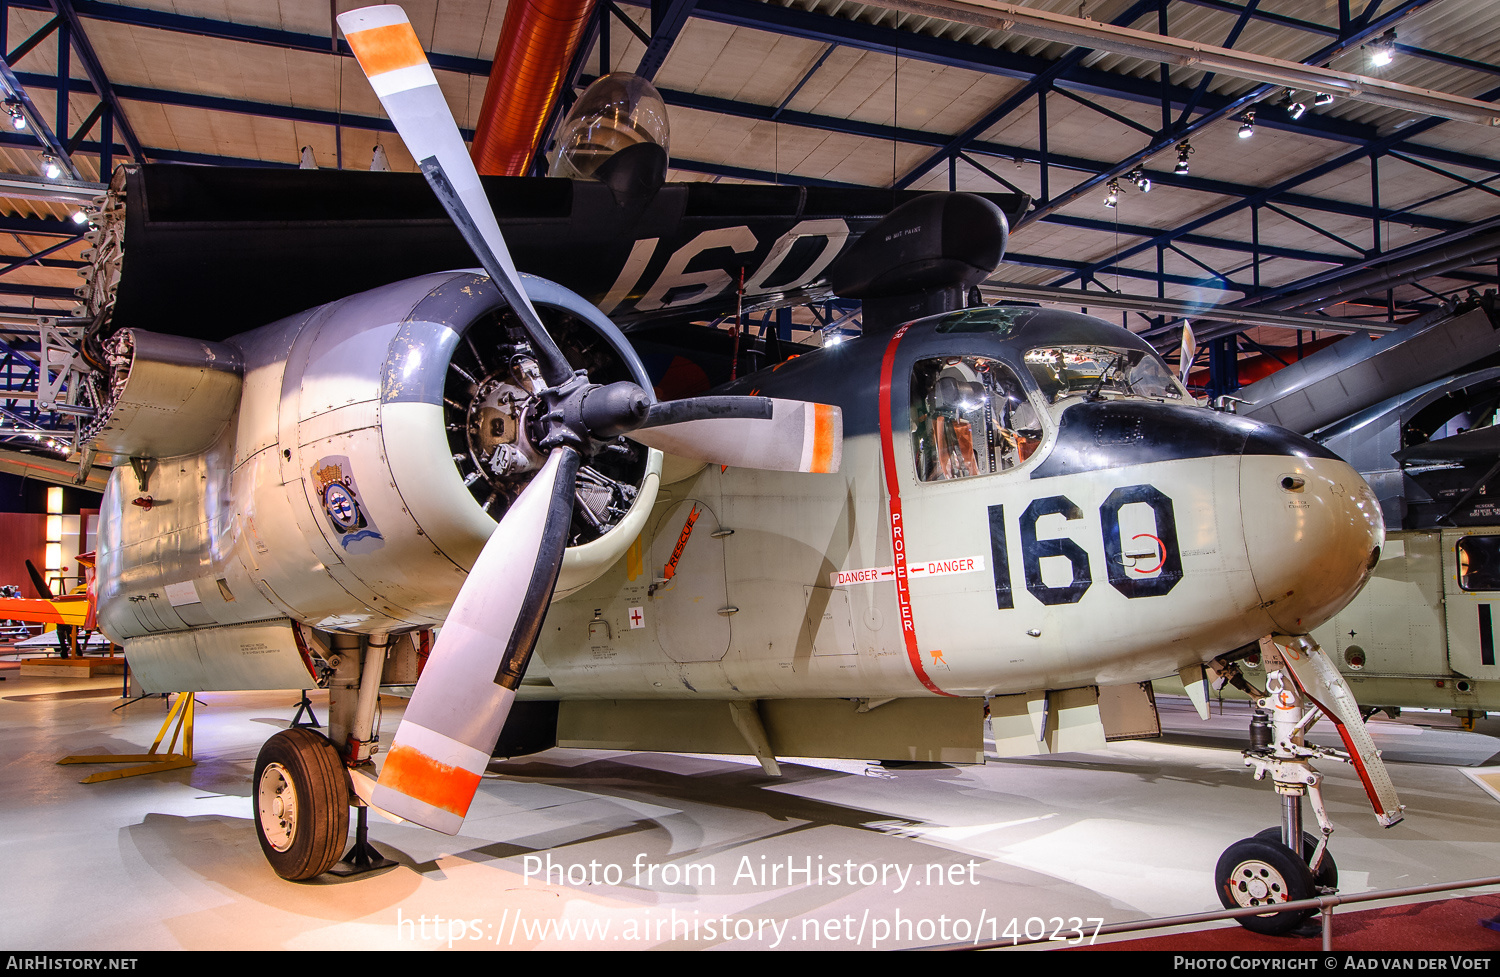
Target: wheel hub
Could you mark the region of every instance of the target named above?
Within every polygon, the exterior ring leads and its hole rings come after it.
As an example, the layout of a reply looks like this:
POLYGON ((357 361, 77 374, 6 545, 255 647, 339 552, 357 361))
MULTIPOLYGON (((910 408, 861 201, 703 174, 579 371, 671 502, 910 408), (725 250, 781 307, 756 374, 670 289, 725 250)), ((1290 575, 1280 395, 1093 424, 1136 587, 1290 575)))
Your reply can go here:
POLYGON ((261 830, 267 842, 278 852, 288 851, 295 839, 297 810, 296 795, 285 767, 279 763, 270 763, 264 769, 257 785, 257 809, 261 830))
POLYGON ((1253 907, 1287 901, 1285 882, 1276 870, 1262 861, 1242 862, 1235 870, 1231 890, 1237 903, 1243 907, 1253 907))

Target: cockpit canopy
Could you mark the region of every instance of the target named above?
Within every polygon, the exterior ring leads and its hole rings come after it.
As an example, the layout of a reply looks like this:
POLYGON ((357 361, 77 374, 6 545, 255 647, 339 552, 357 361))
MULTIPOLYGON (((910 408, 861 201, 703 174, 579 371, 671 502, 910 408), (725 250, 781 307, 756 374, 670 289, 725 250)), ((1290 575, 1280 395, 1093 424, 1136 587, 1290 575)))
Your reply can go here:
POLYGON ((910 389, 914 469, 922 481, 937 481, 1003 472, 1024 464, 1055 434, 1054 406, 1067 400, 1144 399, 1174 403, 1184 403, 1187 396, 1158 355, 1143 342, 1124 330, 1091 317, 1030 307, 1001 306, 961 310, 933 322, 937 335, 976 334, 988 337, 969 344, 992 345, 994 356, 953 353, 919 359, 913 364, 910 389))
POLYGON ((1036 346, 1025 353, 1025 363, 1049 405, 1071 395, 1099 396, 1105 393, 1142 396, 1156 399, 1180 401, 1183 393, 1160 360, 1142 350, 1096 345, 1036 346))

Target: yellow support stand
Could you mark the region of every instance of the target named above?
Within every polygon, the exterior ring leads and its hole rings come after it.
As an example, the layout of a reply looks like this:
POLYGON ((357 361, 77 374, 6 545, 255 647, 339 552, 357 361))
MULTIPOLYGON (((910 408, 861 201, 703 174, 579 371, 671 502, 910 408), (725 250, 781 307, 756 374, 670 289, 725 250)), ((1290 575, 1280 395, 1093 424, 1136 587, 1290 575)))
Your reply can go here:
POLYGON ((139 766, 93 774, 79 781, 84 784, 101 782, 146 774, 195 766, 193 750, 194 694, 181 692, 170 710, 149 752, 144 754, 72 755, 58 761, 59 765, 76 764, 136 762, 139 766), (173 735, 165 752, 157 752, 170 727, 173 735), (183 752, 179 754, 171 752, 177 745, 179 734, 183 740, 183 752))

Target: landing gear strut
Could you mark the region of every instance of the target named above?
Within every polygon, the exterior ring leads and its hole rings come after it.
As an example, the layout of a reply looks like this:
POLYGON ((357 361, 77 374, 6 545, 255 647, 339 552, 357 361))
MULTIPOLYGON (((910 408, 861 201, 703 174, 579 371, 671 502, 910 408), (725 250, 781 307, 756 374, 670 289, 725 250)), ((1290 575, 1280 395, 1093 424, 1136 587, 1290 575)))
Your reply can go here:
MULTIPOLYGON (((278 733, 265 743, 257 760, 253 783, 254 811, 258 836, 265 857, 280 877, 299 882, 327 872, 345 877, 397 864, 383 857, 368 840, 366 806, 352 792, 349 768, 373 768, 371 758, 377 751, 379 690, 389 642, 386 635, 357 636, 337 633, 328 648, 313 640, 328 669, 329 738, 299 724, 278 733), (358 825, 355 846, 341 859, 349 832, 349 806, 358 806, 358 825)), ((303 707, 312 712, 304 693, 303 707)))
MULTIPOLYGON (((1336 891, 1338 870, 1328 849, 1328 840, 1334 830, 1321 797, 1321 776, 1311 764, 1318 757, 1354 763, 1352 756, 1304 743, 1304 734, 1329 705, 1309 698, 1299 677, 1332 702, 1340 693, 1318 667, 1327 660, 1316 644, 1305 638, 1290 643, 1285 652, 1269 639, 1261 641, 1262 656, 1267 672, 1265 693, 1253 692, 1256 712, 1251 721, 1250 746, 1244 753, 1246 765, 1254 768, 1256 780, 1270 778, 1282 802, 1282 824, 1231 845, 1219 859, 1214 879, 1224 908, 1272 907, 1336 891), (1310 800, 1322 837, 1303 831, 1302 798, 1310 800)), ((1315 908, 1240 917, 1239 922, 1251 931, 1269 934, 1286 933, 1299 927, 1316 912, 1315 908)), ((1243 680, 1231 663, 1229 680, 1241 687, 1243 680)), ((1345 724, 1339 722, 1337 705, 1331 714, 1343 734, 1345 724)), ((1378 753, 1365 761, 1378 764, 1378 753)), ((1357 710, 1351 718, 1359 723, 1357 710)))

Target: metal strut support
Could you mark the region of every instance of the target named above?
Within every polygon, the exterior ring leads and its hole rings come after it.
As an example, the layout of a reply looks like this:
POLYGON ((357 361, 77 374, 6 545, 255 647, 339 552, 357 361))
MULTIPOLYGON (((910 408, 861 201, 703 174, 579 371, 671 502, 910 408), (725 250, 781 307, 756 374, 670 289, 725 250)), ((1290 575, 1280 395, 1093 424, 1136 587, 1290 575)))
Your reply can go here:
POLYGON ((1270 747, 1245 751, 1246 765, 1255 768, 1255 779, 1260 780, 1269 775, 1282 803, 1282 844, 1292 852, 1301 852, 1303 835, 1302 797, 1310 796, 1321 835, 1314 855, 1309 860, 1309 868, 1315 876, 1321 864, 1333 828, 1321 796, 1322 775, 1314 769, 1311 762, 1314 758, 1327 757, 1349 761, 1333 751, 1305 744, 1304 733, 1318 717, 1316 709, 1309 709, 1289 674, 1267 661, 1267 695, 1255 701, 1258 709, 1270 714, 1273 734, 1270 747))
POLYGON ((139 766, 96 773, 84 778, 80 783, 95 783, 152 773, 196 766, 193 756, 194 695, 191 691, 180 694, 171 708, 149 751, 143 754, 70 755, 58 761, 58 765, 133 762, 139 766), (166 752, 158 752, 169 729, 173 732, 166 752), (180 735, 183 740, 183 753, 173 753, 180 735))
POLYGON ((1333 827, 1321 795, 1322 776, 1312 766, 1313 759, 1328 758, 1352 764, 1360 776, 1379 821, 1388 827, 1400 821, 1402 808, 1347 685, 1319 646, 1308 637, 1284 638, 1279 642, 1268 636, 1260 640, 1261 659, 1267 673, 1265 694, 1253 700, 1260 714, 1252 722, 1252 746, 1244 753, 1246 765, 1254 768, 1257 781, 1269 776, 1282 800, 1281 842, 1292 852, 1303 852, 1302 797, 1309 797, 1322 835, 1307 862, 1315 876, 1322 864, 1333 827), (1341 734, 1347 753, 1305 743, 1305 733, 1322 714, 1327 716, 1341 734))

